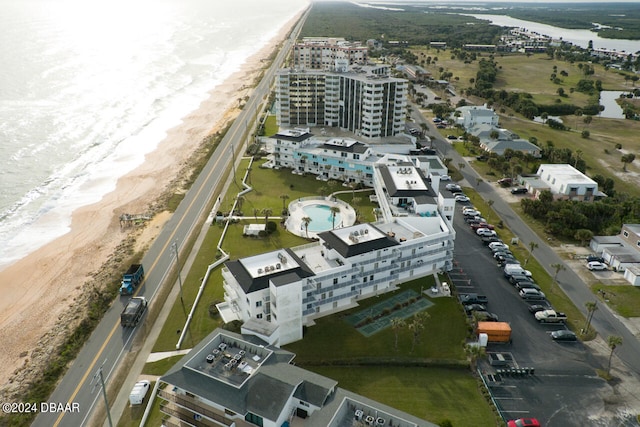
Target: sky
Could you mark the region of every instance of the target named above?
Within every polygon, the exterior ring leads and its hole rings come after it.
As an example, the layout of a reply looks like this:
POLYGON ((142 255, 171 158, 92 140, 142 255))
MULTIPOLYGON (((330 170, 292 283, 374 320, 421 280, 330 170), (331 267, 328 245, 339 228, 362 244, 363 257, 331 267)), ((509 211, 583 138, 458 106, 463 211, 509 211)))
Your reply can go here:
POLYGON ((571 3, 575 4, 588 3, 635 3, 640 4, 640 0, 554 0, 516 0, 512 1, 498 0, 453 0, 449 1, 441 0, 356 0, 356 2, 369 3, 394 3, 401 4, 414 3, 451 4, 455 4, 459 3, 470 4, 501 3, 527 3, 554 4, 571 3))

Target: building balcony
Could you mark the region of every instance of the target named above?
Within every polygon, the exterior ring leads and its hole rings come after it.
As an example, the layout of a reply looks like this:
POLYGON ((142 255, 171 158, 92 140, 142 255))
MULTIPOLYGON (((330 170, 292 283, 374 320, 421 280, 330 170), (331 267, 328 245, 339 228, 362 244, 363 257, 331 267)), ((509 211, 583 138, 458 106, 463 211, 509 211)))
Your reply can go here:
POLYGON ((230 426, 233 424, 240 425, 237 421, 243 421, 242 425, 249 425, 241 419, 230 419, 221 411, 217 411, 200 401, 185 395, 178 395, 166 390, 158 390, 158 396, 165 401, 160 404, 160 411, 168 415, 178 421, 179 425, 185 425, 182 423, 197 427, 211 427, 230 426))

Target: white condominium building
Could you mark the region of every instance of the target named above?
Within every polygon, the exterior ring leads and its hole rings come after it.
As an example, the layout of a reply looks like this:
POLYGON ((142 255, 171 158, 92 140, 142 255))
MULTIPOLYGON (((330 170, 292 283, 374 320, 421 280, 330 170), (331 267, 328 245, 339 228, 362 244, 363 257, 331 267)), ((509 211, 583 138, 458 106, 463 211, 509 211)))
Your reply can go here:
POLYGON ((333 68, 336 60, 341 59, 347 60, 350 65, 363 65, 367 63, 368 53, 368 47, 362 45, 358 42, 349 42, 342 38, 307 37, 293 46, 293 66, 297 69, 318 69, 325 70, 333 68))
POLYGON ((399 135, 403 132, 406 112, 408 84, 407 80, 390 77, 388 66, 366 66, 349 68, 346 60, 337 60, 335 68, 331 71, 286 69, 281 70, 276 77, 276 113, 279 126, 286 128, 306 126, 336 127, 366 138, 379 138, 399 135))

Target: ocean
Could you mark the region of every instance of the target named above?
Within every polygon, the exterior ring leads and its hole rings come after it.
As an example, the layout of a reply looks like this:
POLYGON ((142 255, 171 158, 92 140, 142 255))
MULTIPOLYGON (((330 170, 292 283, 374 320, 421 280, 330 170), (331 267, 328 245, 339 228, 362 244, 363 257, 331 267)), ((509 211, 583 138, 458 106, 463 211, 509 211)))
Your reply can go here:
POLYGON ((0 240, 0 270, 68 231, 73 210, 96 202, 115 188, 117 179, 142 164, 145 155, 153 151, 164 138, 167 130, 179 124, 181 119, 196 109, 214 88, 239 69, 245 60, 266 45, 290 19, 307 6, 307 0, 237 0, 230 2, 218 0, 112 0, 108 2, 92 0, 0 0, 0 26, 3 30, 0 46, 0 240))

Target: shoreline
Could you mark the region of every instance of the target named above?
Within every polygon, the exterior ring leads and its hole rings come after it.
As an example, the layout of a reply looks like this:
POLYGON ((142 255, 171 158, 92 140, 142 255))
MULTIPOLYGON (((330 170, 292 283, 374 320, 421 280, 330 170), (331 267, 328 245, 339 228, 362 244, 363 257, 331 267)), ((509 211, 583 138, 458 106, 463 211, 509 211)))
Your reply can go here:
POLYGON ((299 12, 283 25, 276 34, 242 64, 239 69, 222 83, 208 92, 208 98, 195 110, 182 119, 179 125, 169 130, 155 150, 147 155, 142 165, 118 179, 115 190, 105 195, 99 202, 80 208, 73 212, 70 231, 0 271, 0 287, 4 296, 0 302, 0 343, 5 347, 0 357, 0 395, 12 394, 34 379, 51 355, 62 343, 65 337, 83 317, 75 309, 86 313, 86 303, 96 288, 101 289, 108 278, 113 279, 118 273, 112 266, 123 251, 145 248, 155 238, 171 215, 160 207, 163 195, 182 190, 181 173, 192 168, 191 160, 206 138, 222 129, 235 119, 240 110, 237 99, 250 95, 265 66, 264 59, 269 58, 288 34, 300 17, 299 12), (118 216, 125 212, 140 212, 154 211, 154 218, 142 227, 120 228, 118 216))

